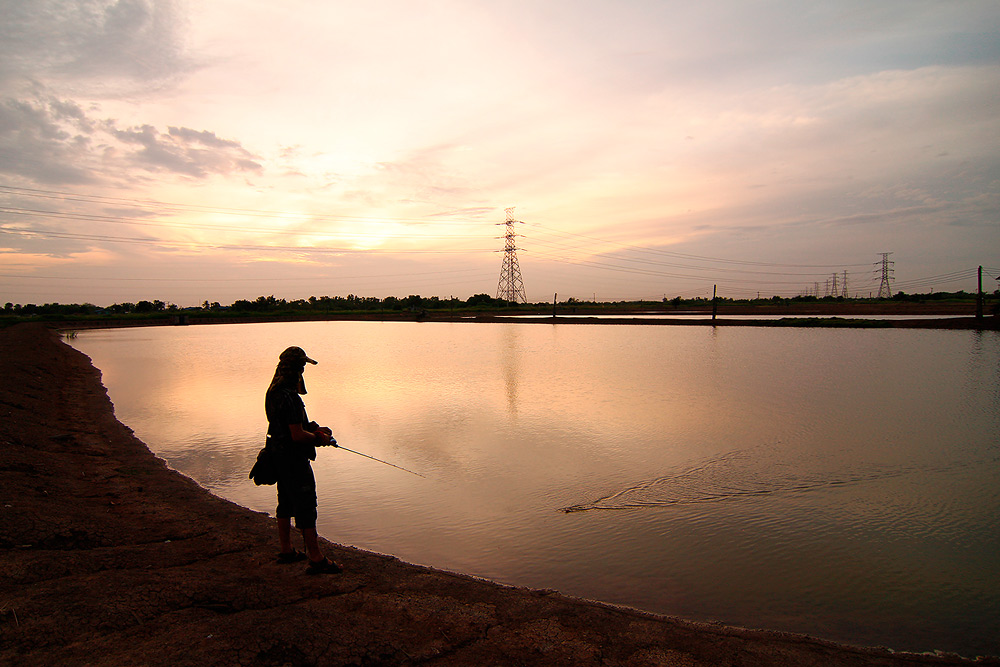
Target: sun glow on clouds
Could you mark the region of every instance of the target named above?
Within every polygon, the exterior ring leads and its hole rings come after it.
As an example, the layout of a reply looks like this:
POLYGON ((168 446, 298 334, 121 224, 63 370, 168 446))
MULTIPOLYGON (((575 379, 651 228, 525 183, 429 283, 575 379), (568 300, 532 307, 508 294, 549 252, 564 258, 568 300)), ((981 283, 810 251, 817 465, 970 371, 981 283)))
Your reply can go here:
MULTIPOLYGON (((0 185, 119 198, 118 204, 34 198, 24 192, 2 194, 3 224, 64 234, 50 238, 0 233, 0 257, 18 256, 24 274, 39 270, 38 257, 78 257, 81 267, 92 260, 84 248, 106 247, 110 256, 144 255, 150 268, 176 276, 179 257, 203 263, 198 275, 250 279, 256 263, 385 277, 378 288, 402 295, 412 291, 400 266, 439 269, 441 293, 494 292, 504 206, 538 227, 520 229, 529 299, 556 291, 589 293, 622 283, 620 272, 573 273, 574 261, 607 255, 622 243, 737 259, 801 264, 870 263, 875 252, 897 251, 897 278, 944 247, 955 266, 929 261, 923 273, 943 273, 981 263, 980 248, 996 246, 1000 144, 999 7, 993 2, 753 3, 719 0, 700 5, 660 1, 354 3, 313 1, 180 3, 156 0, 92 0, 84 11, 77 3, 47 0, 22 6, 0 30, 0 185), (460 253, 469 266, 490 267, 459 291, 447 273, 460 253), (25 215, 24 208, 88 217, 42 219, 25 215), (141 239, 136 246, 106 239, 120 236, 141 239), (852 221, 850 236, 834 221, 852 221), (439 250, 438 257, 402 254, 439 250)), ((683 290, 677 280, 636 276, 636 295, 683 290)), ((240 286, 211 300, 249 297, 240 286)), ((67 302, 77 284, 49 297, 67 302)))

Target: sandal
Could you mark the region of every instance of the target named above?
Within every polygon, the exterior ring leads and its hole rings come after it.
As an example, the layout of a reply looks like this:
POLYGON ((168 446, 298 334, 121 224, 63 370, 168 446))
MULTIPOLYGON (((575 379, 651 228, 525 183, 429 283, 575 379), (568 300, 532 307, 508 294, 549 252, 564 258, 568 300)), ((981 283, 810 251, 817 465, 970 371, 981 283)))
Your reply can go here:
POLYGON ((277 563, 282 564, 287 564, 301 561, 307 558, 307 555, 294 549, 290 552, 279 552, 277 559, 277 563))
POLYGON ((342 572, 342 568, 337 564, 324 556, 323 560, 316 562, 311 561, 305 572, 310 575, 325 574, 336 574, 342 572))

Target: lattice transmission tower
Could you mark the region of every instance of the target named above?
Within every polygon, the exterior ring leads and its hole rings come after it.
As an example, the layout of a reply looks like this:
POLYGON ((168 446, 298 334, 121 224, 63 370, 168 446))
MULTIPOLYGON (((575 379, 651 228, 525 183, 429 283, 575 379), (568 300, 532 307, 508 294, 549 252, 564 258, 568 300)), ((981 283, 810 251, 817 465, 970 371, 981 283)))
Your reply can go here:
POLYGON ((894 263, 888 259, 890 252, 879 253, 882 257, 881 262, 874 263, 877 267, 881 263, 881 280, 878 293, 878 298, 892 298, 890 282, 893 275, 893 268, 894 263))
POLYGON ((516 246, 515 239, 517 235, 514 229, 514 224, 524 224, 520 221, 514 220, 513 215, 514 207, 505 208, 506 216, 506 221, 502 224, 506 226, 504 256, 499 279, 496 298, 505 300, 514 303, 527 303, 525 291, 516 253, 516 246))

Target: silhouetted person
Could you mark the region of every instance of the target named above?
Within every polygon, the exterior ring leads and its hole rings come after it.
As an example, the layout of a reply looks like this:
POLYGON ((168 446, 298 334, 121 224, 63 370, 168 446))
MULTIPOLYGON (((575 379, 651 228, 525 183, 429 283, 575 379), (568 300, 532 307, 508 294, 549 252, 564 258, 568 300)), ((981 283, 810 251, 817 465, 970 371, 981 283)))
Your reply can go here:
POLYGON ((316 527, 317 511, 316 483, 310 462, 316 459, 316 446, 337 445, 330 429, 309 421, 301 395, 306 393, 303 372, 307 363, 316 364, 301 348, 292 346, 282 352, 273 378, 266 394, 265 409, 268 422, 268 444, 277 454, 277 507, 276 512, 280 545, 279 563, 299 562, 308 558, 309 565, 306 571, 310 574, 335 573, 342 571, 338 565, 324 556, 319 547, 316 527), (294 516, 296 528, 302 532, 306 554, 296 551, 291 543, 291 521, 294 516))

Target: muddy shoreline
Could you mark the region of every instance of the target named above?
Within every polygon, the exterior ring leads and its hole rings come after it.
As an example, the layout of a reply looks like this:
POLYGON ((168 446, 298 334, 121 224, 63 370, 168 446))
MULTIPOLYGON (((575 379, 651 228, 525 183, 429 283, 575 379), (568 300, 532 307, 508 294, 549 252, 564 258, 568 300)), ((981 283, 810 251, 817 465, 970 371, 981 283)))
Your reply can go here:
POLYGON ((975 661, 955 656, 893 653, 887 650, 849 647, 798 635, 701 624, 573 598, 551 591, 506 587, 462 575, 406 564, 397 559, 327 542, 324 547, 346 568, 342 575, 308 577, 300 566, 275 564, 274 520, 211 495, 191 480, 171 470, 116 419, 99 374, 88 359, 39 323, 0 329, 0 651, 0 665, 635 665, 707 666, 712 665, 1000 665, 996 658, 975 661))

